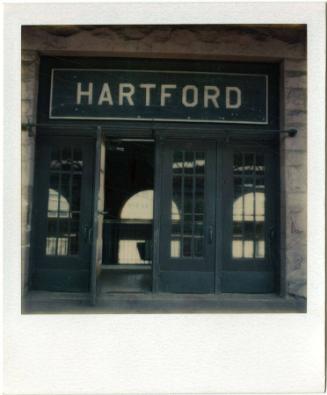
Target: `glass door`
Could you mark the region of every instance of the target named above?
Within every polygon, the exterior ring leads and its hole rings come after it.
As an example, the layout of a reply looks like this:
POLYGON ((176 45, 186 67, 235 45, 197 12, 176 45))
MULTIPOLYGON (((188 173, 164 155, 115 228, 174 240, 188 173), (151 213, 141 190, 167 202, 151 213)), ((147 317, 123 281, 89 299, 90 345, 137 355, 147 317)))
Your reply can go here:
POLYGON ((89 291, 89 283, 92 239, 93 168, 93 153, 94 147, 92 140, 84 138, 63 138, 58 136, 51 138, 42 138, 38 143, 36 157, 34 207, 33 228, 33 268, 31 279, 33 289, 57 291, 89 291))
POLYGON ((161 206, 160 227, 159 291, 165 292, 198 293, 209 293, 214 292, 215 286, 215 198, 216 179, 215 174, 216 164, 216 144, 209 142, 184 142, 168 141, 163 144, 161 152, 161 163, 162 169, 160 205, 161 206))

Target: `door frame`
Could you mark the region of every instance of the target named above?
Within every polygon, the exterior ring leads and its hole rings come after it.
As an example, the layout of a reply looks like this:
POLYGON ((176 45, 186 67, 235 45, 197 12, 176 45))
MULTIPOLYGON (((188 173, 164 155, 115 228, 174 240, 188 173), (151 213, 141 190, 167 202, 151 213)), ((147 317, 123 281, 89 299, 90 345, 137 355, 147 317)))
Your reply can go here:
POLYGON ((105 191, 104 183, 105 175, 105 162, 106 156, 105 141, 103 133, 100 127, 97 130, 95 147, 94 162, 93 200, 92 209, 92 240, 90 266, 90 300, 92 305, 96 305, 97 297, 97 280, 101 272, 102 266, 103 242, 103 223, 105 191))
MULTIPOLYGON (((130 133, 136 131, 137 136, 133 138, 152 138, 155 143, 154 174, 154 204, 153 231, 152 292, 155 293, 159 292, 159 283, 158 279, 159 271, 160 232, 161 192, 162 175, 161 168, 161 147, 165 141, 169 140, 188 141, 191 139, 203 141, 211 140, 216 146, 216 198, 220 200, 216 203, 216 226, 215 237, 216 249, 215 253, 216 257, 215 262, 215 293, 222 293, 222 281, 224 254, 223 249, 218 247, 223 244, 223 228, 222 224, 224 217, 223 208, 225 204, 223 195, 219 191, 223 190, 224 184, 224 175, 222 170, 223 154, 225 145, 234 144, 247 146, 252 144, 258 137, 262 138, 260 143, 254 143, 263 147, 272 147, 272 142, 279 143, 274 137, 269 135, 264 136, 259 131, 256 135, 254 127, 250 140, 247 140, 247 133, 238 131, 232 133, 226 132, 220 128, 215 129, 203 127, 199 124, 196 129, 194 126, 187 131, 183 125, 175 125, 175 127, 164 125, 153 125, 152 129, 144 128, 134 130, 131 126, 127 127, 124 122, 119 128, 103 131, 103 137, 124 138, 130 137, 130 133)), ((93 153, 95 150, 96 126, 93 124, 87 136, 77 132, 78 128, 71 128, 70 130, 57 128, 53 131, 46 127, 37 130, 38 134, 37 139, 36 150, 40 150, 40 142, 45 139, 48 143, 52 138, 56 140, 64 138, 65 140, 76 139, 79 141, 84 140, 93 145, 93 153)), ((278 255, 275 276, 276 292, 278 292, 279 276, 281 269, 280 257, 278 255)), ((279 219, 276 226, 277 231, 276 236, 276 244, 274 248, 277 254, 279 254, 278 242, 279 234, 279 219)), ((34 269, 34 253, 32 249, 31 254, 31 270, 29 270, 30 280, 34 269)), ((34 238, 33 234, 37 232, 35 224, 35 217, 33 213, 32 242, 34 238)), ((34 196, 33 200, 34 204, 33 212, 35 208, 36 196, 38 192, 34 187, 34 196)), ((277 187, 279 185, 278 180, 280 174, 275 174, 277 187)), ((279 173, 279 168, 277 165, 274 172, 279 173)), ((278 192, 274 194, 274 198, 278 200, 278 192)), ((274 151, 278 154, 278 148, 274 151)), ((35 167, 35 175, 38 171, 35 167)), ((278 215, 278 208, 275 214, 278 215)), ((94 185, 92 194, 94 195, 94 185)))

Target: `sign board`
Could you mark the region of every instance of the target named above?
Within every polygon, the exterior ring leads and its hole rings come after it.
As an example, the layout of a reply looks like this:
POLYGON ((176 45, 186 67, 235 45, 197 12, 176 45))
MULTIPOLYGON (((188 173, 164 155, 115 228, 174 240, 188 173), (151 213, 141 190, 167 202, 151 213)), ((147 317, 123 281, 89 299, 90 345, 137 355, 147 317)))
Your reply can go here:
POLYGON ((50 119, 84 119, 117 120, 205 122, 248 124, 268 124, 268 75, 227 73, 175 71, 99 69, 53 69, 51 80, 50 109, 50 119))

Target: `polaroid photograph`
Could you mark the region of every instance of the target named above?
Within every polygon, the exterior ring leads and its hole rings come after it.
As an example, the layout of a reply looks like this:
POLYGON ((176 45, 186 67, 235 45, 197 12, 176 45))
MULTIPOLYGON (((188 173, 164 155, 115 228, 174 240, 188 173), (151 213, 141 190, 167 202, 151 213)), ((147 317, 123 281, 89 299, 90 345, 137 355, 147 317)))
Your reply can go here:
POLYGON ((119 2, 29 3, 4 4, 4 246, 4 394, 148 394, 323 393, 325 389, 325 181, 326 3, 266 2, 119 2))

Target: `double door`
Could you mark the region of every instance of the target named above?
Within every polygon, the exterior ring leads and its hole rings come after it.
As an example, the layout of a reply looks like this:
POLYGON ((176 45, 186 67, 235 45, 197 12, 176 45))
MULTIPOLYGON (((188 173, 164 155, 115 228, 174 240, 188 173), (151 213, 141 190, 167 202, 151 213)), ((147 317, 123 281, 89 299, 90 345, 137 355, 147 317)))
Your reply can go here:
POLYGON ((160 159, 161 179, 158 187, 159 225, 158 240, 159 248, 156 285, 158 291, 177 293, 271 293, 277 291, 278 277, 278 209, 278 164, 276 152, 270 146, 245 144, 226 144, 216 141, 171 141, 160 143, 160 159))

